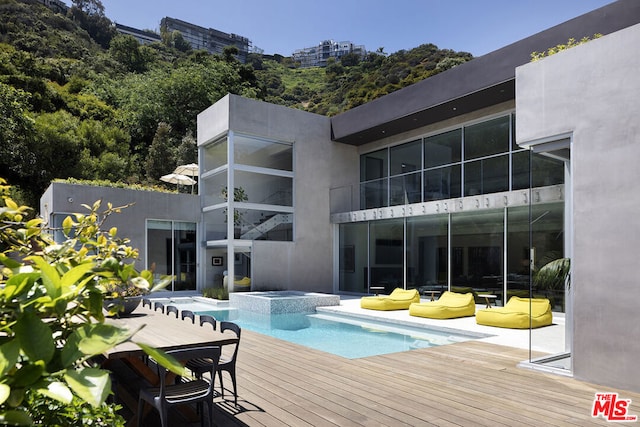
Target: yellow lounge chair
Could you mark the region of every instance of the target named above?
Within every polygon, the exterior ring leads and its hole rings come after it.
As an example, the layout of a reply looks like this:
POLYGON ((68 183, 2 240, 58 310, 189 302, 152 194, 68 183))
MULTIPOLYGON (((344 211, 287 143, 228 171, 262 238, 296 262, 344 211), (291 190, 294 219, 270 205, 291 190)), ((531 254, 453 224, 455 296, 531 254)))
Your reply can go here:
POLYGON ((530 327, 530 318, 532 328, 547 326, 552 324, 552 313, 549 300, 545 298, 521 298, 514 295, 507 303, 504 307, 477 310, 476 319, 477 324, 507 328, 526 329, 530 327), (531 315, 529 314, 531 308, 531 315))
POLYGON ((445 291, 437 301, 433 301, 421 303, 412 303, 409 308, 409 315, 414 316, 438 319, 447 319, 461 317, 474 316, 476 307, 473 293, 460 293, 445 291))
POLYGON ((411 304, 415 302, 420 302, 420 295, 416 289, 405 290, 400 288, 395 288, 389 296, 377 296, 361 297, 361 308, 376 310, 395 310, 408 309, 411 304))

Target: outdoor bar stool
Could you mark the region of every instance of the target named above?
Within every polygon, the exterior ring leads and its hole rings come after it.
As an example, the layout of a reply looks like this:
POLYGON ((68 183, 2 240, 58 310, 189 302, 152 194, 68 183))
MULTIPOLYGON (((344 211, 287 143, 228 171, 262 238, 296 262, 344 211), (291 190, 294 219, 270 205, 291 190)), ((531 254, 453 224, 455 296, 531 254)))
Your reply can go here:
POLYGON ((186 317, 187 318, 191 319, 192 323, 195 323, 195 316, 193 312, 189 310, 182 310, 181 313, 181 318, 183 321, 186 317))
POLYGON ((216 320, 213 316, 207 315, 199 315, 200 321, 200 326, 203 326, 203 324, 208 323, 210 323, 213 327, 214 332, 216 329, 216 320))
POLYGON ((176 320, 178 317, 178 309, 176 306, 172 305, 168 305, 167 307, 166 305, 166 314, 168 315, 171 313, 175 313, 176 320))
POLYGON ((161 312, 164 313, 164 304, 160 302, 155 302, 154 305, 154 311, 157 311, 159 308, 161 312))

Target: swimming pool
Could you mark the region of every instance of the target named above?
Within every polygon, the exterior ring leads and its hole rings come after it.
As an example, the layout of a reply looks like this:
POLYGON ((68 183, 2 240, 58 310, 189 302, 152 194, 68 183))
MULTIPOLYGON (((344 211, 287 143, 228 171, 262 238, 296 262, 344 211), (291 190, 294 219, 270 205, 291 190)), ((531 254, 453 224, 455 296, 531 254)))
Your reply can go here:
POLYGON ((190 310, 197 314, 211 315, 219 321, 231 321, 248 330, 347 358, 353 359, 449 344, 480 338, 485 335, 470 332, 451 330, 441 331, 436 329, 393 324, 332 313, 262 313, 231 307, 225 302, 210 302, 197 298, 161 298, 152 300, 177 306, 181 310, 190 310))

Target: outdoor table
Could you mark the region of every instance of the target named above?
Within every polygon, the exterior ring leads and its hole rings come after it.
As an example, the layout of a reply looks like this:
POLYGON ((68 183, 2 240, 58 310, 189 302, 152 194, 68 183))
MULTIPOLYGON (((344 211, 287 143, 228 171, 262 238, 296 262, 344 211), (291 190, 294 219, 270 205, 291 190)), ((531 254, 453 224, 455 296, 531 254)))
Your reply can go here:
MULTIPOLYGON (((152 386, 159 386, 160 381, 155 368, 148 366, 145 362, 146 354, 135 342, 140 342, 166 351, 174 349, 207 346, 220 346, 239 342, 234 334, 225 334, 213 330, 208 324, 204 327, 142 307, 133 312, 130 316, 118 318, 108 318, 105 323, 136 330, 144 325, 132 338, 132 342, 126 342, 116 346, 104 353, 105 361, 102 365, 109 370, 109 364, 117 360, 121 360, 134 372, 152 386)), ((131 420, 136 420, 137 398, 128 394, 126 390, 118 388, 120 399, 135 413, 131 420)))
POLYGON ((491 308, 491 302, 492 298, 494 301, 497 297, 497 295, 489 294, 478 294, 477 296, 481 298, 484 298, 486 302, 486 308, 491 308))

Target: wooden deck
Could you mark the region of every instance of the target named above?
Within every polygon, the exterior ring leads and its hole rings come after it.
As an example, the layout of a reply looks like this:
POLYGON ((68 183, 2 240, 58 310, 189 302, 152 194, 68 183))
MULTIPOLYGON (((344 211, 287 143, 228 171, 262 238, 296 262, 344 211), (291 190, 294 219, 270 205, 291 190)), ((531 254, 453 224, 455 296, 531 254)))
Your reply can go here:
MULTIPOLYGON (((231 392, 225 393, 226 401, 216 398, 216 425, 221 426, 416 426, 428 425, 449 426, 566 426, 611 425, 602 418, 591 418, 591 411, 595 392, 620 392, 620 398, 632 399, 630 414, 640 416, 640 394, 616 390, 583 382, 570 378, 516 367, 517 363, 528 358, 528 353, 524 350, 473 341, 380 356, 350 360, 265 336, 243 329, 238 364, 238 407, 233 406, 231 392)), ((226 376, 225 389, 229 390, 231 381, 226 376)))

